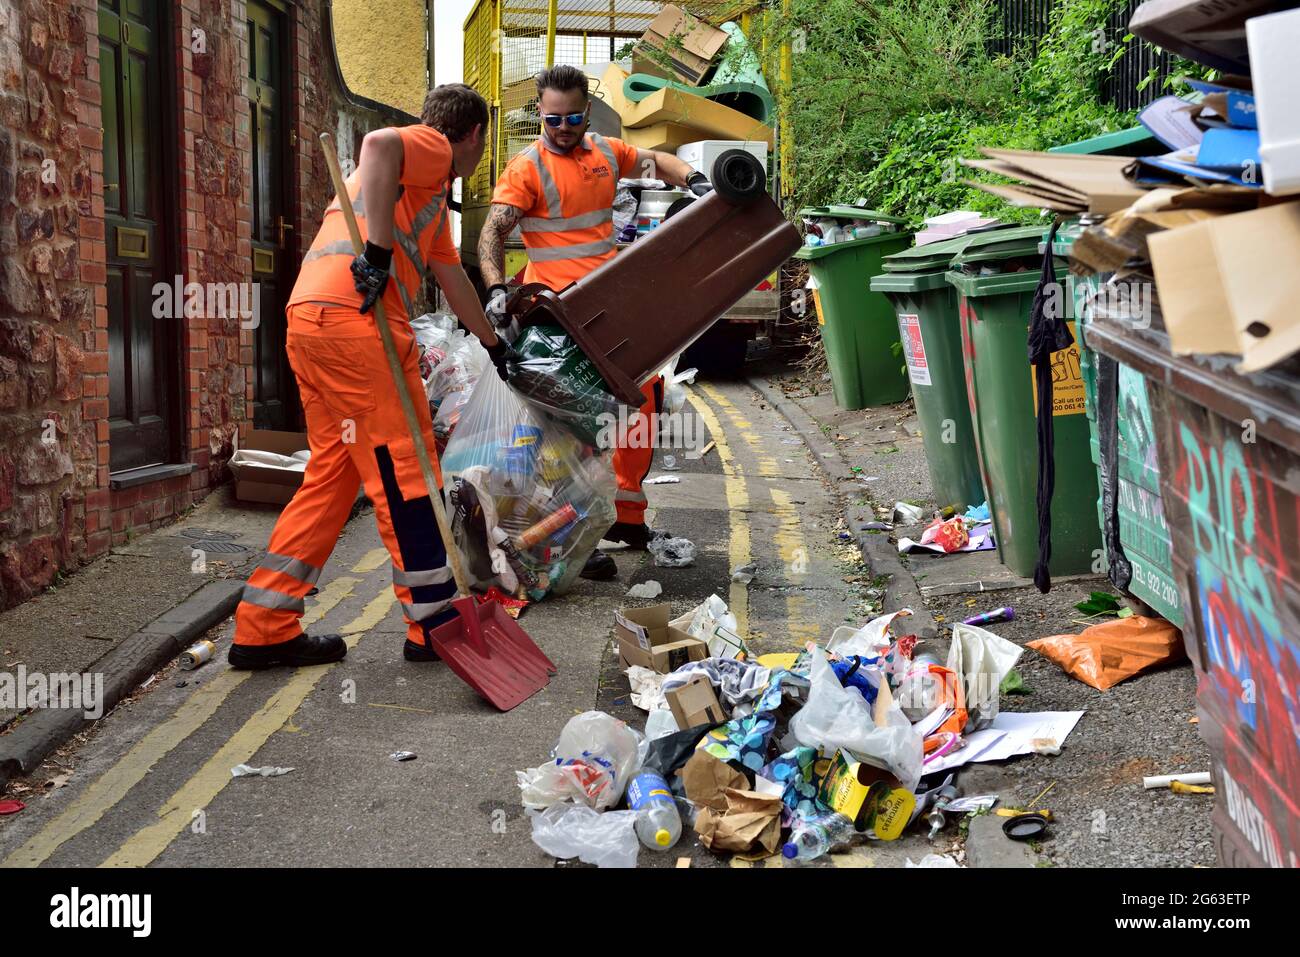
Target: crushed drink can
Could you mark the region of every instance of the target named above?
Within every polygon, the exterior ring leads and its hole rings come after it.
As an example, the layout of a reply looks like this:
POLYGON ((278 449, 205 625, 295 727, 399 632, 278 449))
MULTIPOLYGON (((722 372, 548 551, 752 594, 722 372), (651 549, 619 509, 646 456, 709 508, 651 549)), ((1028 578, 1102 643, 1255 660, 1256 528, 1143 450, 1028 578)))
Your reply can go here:
POLYGON ((215 656, 216 650, 216 644, 206 638, 195 643, 180 656, 180 668, 187 671, 194 670, 215 656))

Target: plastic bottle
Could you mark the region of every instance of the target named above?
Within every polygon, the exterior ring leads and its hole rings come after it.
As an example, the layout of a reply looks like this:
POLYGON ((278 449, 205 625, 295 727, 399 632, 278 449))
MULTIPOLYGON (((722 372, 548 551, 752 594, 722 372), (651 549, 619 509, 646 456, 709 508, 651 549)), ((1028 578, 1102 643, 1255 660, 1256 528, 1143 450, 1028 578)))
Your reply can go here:
POLYGON ((790 840, 783 846, 782 853, 785 858, 797 864, 805 863, 825 855, 833 850, 848 846, 857 834, 854 824, 849 818, 836 812, 828 812, 814 816, 797 819, 790 836, 790 840))
POLYGON ((641 843, 651 850, 668 851, 679 840, 682 829, 681 818, 670 788, 663 776, 653 771, 642 771, 633 778, 627 789, 628 807, 636 813, 634 828, 641 843))

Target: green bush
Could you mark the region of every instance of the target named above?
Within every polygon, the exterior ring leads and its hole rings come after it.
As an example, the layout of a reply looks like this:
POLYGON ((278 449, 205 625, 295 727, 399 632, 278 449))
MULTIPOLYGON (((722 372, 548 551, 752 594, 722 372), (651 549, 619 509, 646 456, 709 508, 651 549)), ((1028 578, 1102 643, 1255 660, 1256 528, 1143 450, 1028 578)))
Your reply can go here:
POLYGON ((774 5, 751 33, 771 51, 787 40, 794 50, 789 123, 793 134, 792 183, 786 183, 790 209, 863 198, 873 207, 918 223, 925 216, 961 207, 1026 221, 1038 218, 1038 211, 1013 209, 991 195, 962 183, 984 175, 959 164, 959 158, 978 156, 981 145, 1038 150, 1134 125, 1134 117, 1102 102, 1100 94, 1108 72, 1125 54, 1130 38, 1109 42, 1101 28, 1125 0, 1056 0, 1050 33, 1039 42, 1036 54, 1005 57, 988 52, 999 25, 993 0, 793 0, 787 16, 774 5))

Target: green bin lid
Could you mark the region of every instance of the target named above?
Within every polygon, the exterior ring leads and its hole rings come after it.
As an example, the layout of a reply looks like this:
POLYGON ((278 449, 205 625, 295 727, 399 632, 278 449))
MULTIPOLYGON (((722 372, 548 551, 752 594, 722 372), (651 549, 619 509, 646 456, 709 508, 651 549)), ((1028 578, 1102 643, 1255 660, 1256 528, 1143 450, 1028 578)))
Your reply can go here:
POLYGON ((806 260, 813 260, 850 249, 888 241, 897 241, 900 237, 907 238, 911 234, 903 232, 887 232, 875 236, 858 239, 844 241, 827 245, 813 247, 804 245, 794 253, 794 258, 806 260))
POLYGON ((972 234, 967 233, 945 240, 912 247, 894 254, 884 257, 883 266, 888 272, 903 272, 926 271, 936 268, 944 268, 950 264, 954 256, 963 251, 973 238, 972 234))
POLYGON ((895 217, 867 208, 840 204, 822 207, 805 207, 800 210, 800 216, 806 218, 817 218, 821 217, 851 219, 863 219, 872 221, 902 225, 906 223, 905 219, 895 217))
POLYGON ((872 291, 884 293, 916 293, 942 288, 948 284, 945 269, 941 269, 922 272, 895 272, 877 275, 870 280, 869 287, 872 291))
POLYGON ((968 263, 996 261, 1034 255, 1043 239, 1046 231, 1041 225, 974 233, 962 251, 953 258, 953 265, 968 263))
MULTIPOLYGON (((1025 292, 1035 290, 1041 274, 1037 268, 1023 271, 982 276, 965 273, 955 270, 949 270, 945 275, 946 281, 953 285, 961 295, 973 298, 1025 292)), ((1064 267, 1058 267, 1056 274, 1057 280, 1063 280, 1069 271, 1064 267)))

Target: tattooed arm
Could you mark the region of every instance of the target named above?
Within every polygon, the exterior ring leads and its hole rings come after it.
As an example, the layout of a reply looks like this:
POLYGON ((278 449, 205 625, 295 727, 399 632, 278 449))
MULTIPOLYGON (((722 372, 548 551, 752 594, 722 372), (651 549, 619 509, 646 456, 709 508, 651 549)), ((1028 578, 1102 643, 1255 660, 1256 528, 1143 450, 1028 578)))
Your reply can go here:
POLYGON ((506 240, 523 215, 523 210, 512 205, 493 203, 487 218, 482 228, 478 244, 479 269, 485 286, 503 285, 505 281, 504 270, 504 248, 506 240))

